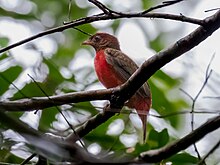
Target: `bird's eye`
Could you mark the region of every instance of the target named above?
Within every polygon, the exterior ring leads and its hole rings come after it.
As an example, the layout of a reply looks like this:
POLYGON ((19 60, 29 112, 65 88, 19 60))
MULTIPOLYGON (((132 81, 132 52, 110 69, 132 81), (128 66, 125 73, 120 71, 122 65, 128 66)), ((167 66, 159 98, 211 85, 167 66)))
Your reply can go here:
POLYGON ((99 42, 101 39, 101 37, 99 36, 95 36, 95 38, 94 36, 92 40, 95 42, 99 42))

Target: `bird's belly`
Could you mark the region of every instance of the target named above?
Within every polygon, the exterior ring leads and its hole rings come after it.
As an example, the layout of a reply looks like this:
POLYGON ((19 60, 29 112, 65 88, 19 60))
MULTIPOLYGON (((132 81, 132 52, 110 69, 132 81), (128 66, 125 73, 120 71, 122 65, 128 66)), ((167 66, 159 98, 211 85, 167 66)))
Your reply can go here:
POLYGON ((115 87, 124 83, 119 76, 115 70, 112 65, 108 64, 105 58, 104 52, 96 55, 95 62, 95 70, 99 80, 106 88, 110 88, 115 87))

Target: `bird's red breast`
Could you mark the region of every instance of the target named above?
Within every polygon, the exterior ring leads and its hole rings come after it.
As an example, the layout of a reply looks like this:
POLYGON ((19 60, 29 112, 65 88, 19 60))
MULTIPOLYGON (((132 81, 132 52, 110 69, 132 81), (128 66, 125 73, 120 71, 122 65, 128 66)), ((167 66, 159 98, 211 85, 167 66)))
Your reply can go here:
POLYGON ((95 61, 94 59, 95 70, 99 80, 106 88, 110 88, 115 87, 119 85, 123 84, 123 82, 120 77, 115 70, 113 66, 106 61, 106 58, 104 50, 99 50, 101 51, 96 52, 95 61))

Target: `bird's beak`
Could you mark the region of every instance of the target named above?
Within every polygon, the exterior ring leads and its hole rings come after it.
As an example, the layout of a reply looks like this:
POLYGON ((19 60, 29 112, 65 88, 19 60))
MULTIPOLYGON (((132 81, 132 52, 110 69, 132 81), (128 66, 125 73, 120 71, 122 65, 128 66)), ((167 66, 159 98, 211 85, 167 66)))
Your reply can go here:
POLYGON ((92 43, 90 39, 87 40, 83 42, 82 41, 82 45, 92 45, 92 43))

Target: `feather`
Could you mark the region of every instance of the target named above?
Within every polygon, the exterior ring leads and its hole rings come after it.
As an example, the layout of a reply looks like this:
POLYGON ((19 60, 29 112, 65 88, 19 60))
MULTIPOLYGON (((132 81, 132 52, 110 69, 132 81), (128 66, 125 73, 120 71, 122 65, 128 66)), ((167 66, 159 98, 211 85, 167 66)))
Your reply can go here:
MULTIPOLYGON (((125 83, 131 76, 138 68, 137 64, 125 54, 119 50, 114 49, 110 48, 106 48, 104 53, 105 53, 107 63, 113 66, 114 69, 119 75, 123 80, 125 83)), ((143 98, 150 97, 151 97, 151 95, 148 83, 144 83, 142 87, 137 91, 137 94, 143 98)))

